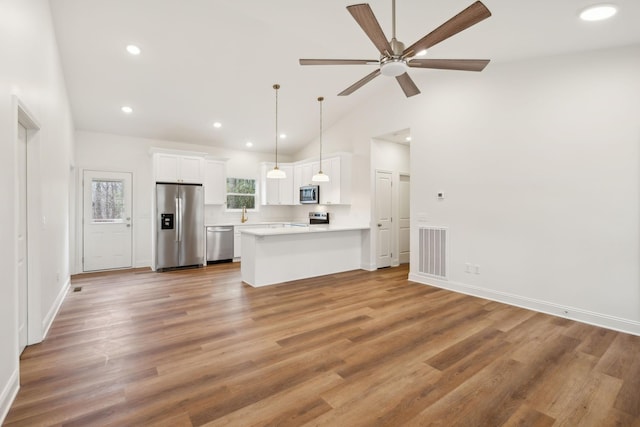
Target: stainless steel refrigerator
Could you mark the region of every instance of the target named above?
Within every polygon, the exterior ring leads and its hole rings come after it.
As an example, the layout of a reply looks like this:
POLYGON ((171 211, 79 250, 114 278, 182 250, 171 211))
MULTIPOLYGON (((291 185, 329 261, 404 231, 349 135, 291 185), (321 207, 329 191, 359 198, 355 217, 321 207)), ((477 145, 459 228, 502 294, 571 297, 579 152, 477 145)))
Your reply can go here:
POLYGON ((156 270, 160 271, 177 267, 200 266, 204 265, 204 208, 203 187, 199 184, 184 184, 156 183, 156 270))

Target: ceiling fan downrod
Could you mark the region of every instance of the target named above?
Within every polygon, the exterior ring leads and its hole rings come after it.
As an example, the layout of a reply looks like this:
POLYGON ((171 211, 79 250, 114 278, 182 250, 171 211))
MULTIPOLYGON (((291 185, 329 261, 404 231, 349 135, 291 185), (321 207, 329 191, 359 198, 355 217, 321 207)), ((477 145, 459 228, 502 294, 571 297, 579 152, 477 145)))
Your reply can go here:
POLYGON ((392 37, 390 41, 390 44, 392 52, 388 56, 396 58, 400 58, 404 51, 405 47, 403 43, 397 40, 396 35, 396 1, 392 0, 392 37))
POLYGON ((407 61, 402 55, 405 48, 403 43, 396 39, 396 13, 395 0, 392 0, 392 38, 390 41, 391 52, 385 52, 385 54, 381 55, 380 62, 380 71, 382 75, 396 77, 405 73, 408 69, 407 61))

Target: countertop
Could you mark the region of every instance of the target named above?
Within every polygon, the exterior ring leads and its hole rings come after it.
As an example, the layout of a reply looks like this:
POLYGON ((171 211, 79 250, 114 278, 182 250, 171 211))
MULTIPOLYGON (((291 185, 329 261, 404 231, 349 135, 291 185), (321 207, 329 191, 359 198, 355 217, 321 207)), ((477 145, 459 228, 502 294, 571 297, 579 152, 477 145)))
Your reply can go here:
MULTIPOLYGON (((294 223, 290 221, 286 222, 287 221, 280 221, 276 222, 273 221, 269 222, 247 222, 243 223, 239 222, 227 222, 209 223, 205 223, 205 227, 226 227, 230 226, 237 227, 244 227, 248 226, 252 227, 269 226, 279 226, 294 223)), ((301 224, 300 222, 295 224, 301 224)))
POLYGON ((289 224, 282 227, 272 228, 253 228, 241 229, 240 232, 257 236, 268 236, 281 235, 294 234, 315 233, 334 232, 358 230, 368 230, 370 226, 349 226, 327 225, 315 225, 289 224))

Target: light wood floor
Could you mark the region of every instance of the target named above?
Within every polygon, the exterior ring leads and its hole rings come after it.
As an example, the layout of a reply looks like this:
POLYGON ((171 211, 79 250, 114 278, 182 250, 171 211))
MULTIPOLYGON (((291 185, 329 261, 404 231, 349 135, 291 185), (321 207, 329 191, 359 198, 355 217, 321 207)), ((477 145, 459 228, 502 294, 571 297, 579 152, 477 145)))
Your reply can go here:
POLYGON ((6 421, 6 426, 201 426, 431 426, 640 426, 640 338, 410 282, 404 267, 369 272, 357 271, 256 289, 241 284, 238 264, 222 264, 201 269, 163 273, 123 272, 74 278, 72 284, 83 291, 69 294, 44 343, 27 348, 21 361, 21 389, 6 421))

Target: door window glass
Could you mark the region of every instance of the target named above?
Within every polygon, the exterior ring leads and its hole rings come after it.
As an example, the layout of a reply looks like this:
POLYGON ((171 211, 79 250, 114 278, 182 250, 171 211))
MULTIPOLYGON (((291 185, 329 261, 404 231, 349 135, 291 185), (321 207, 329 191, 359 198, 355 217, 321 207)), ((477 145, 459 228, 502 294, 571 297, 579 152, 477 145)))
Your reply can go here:
POLYGON ((93 222, 107 223, 110 222, 123 222, 125 213, 124 192, 124 181, 120 180, 110 180, 94 179, 92 182, 92 218, 93 222))

